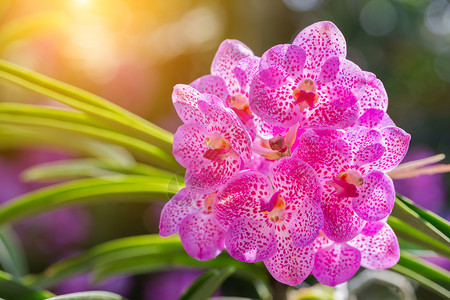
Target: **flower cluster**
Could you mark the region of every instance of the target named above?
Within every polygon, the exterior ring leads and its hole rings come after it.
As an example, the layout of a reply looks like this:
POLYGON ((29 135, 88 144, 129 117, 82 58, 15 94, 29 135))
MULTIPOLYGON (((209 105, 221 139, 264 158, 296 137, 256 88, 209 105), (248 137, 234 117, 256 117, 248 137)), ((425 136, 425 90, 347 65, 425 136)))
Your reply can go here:
POLYGON ((410 136, 394 124, 387 114, 387 95, 381 82, 371 73, 363 71, 346 57, 346 43, 340 30, 332 22, 318 22, 301 31, 291 44, 276 45, 257 58, 245 44, 235 40, 226 40, 220 46, 213 61, 210 74, 197 79, 189 85, 178 85, 174 87, 173 100, 176 111, 184 123, 175 133, 173 153, 178 162, 186 168, 185 187, 168 202, 161 213, 160 234, 166 236, 178 233, 187 252, 193 257, 200 260, 214 259, 224 248, 235 259, 246 262, 263 262, 274 278, 286 284, 298 285, 311 273, 321 283, 333 286, 349 280, 361 266, 371 269, 384 269, 393 266, 399 260, 399 246, 395 235, 386 220, 394 205, 395 193, 392 181, 386 174, 400 163, 407 151, 410 136))

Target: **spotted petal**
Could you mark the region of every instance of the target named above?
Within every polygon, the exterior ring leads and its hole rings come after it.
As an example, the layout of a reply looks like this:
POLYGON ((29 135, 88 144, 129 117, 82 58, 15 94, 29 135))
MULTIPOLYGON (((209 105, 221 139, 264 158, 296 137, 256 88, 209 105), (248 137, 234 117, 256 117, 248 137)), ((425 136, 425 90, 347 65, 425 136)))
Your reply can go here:
POLYGON ((209 134, 207 130, 204 126, 200 124, 193 123, 191 124, 185 124, 179 127, 176 132, 174 136, 173 149, 173 154, 178 163, 187 169, 196 167, 199 165, 207 165, 210 161, 204 158, 203 155, 207 149, 205 141, 209 134))
POLYGON ((315 203, 316 204, 320 203, 321 197, 321 187, 315 171, 306 163, 297 158, 289 157, 284 157, 273 166, 271 180, 274 186, 275 190, 279 191, 293 211, 298 210, 296 209, 302 210, 302 206, 307 202, 315 203))
POLYGON ((180 226, 181 221, 189 214, 198 209, 194 204, 194 202, 188 189, 184 188, 174 195, 170 201, 166 203, 161 213, 159 227, 160 235, 164 237, 169 236, 173 234, 178 233, 180 226))
POLYGON ((362 113, 369 109, 378 109, 384 112, 386 112, 388 105, 388 97, 385 89, 382 82, 378 79, 376 77, 373 73, 364 71, 365 81, 366 79, 366 88, 364 94, 360 99, 361 111, 362 113))
POLYGON ((261 210, 261 199, 270 199, 273 193, 273 190, 269 179, 261 173, 253 171, 243 171, 229 181, 216 195, 213 206, 213 212, 218 222, 224 229, 228 230, 229 227, 237 218, 244 217, 257 220, 261 220, 265 218, 265 214, 261 210))
POLYGON ((350 240, 359 234, 363 228, 366 222, 355 213, 352 206, 352 198, 341 197, 337 197, 335 193, 330 186, 326 185, 323 190, 324 192, 321 206, 324 214, 324 220, 323 233, 330 239, 336 242, 345 242, 350 240))
POLYGON ((373 108, 369 108, 357 119, 354 125, 355 126, 362 126, 373 129, 379 129, 384 127, 388 127, 395 126, 395 124, 390 118, 387 113, 386 113, 382 110, 373 108))
POLYGON ((350 157, 350 147, 342 138, 344 133, 342 131, 334 130, 312 130, 310 129, 302 134, 298 139, 298 143, 297 147, 293 153, 293 157, 296 157, 308 163, 317 172, 318 176, 321 181, 328 180, 342 171, 342 168, 349 163, 350 157))
POLYGON ((255 56, 249 56, 239 61, 239 62, 236 66, 233 71, 236 78, 241 88, 241 93, 248 96, 250 89, 251 82, 259 70, 260 58, 255 56))
POLYGON ((332 22, 326 21, 318 22, 313 24, 301 31, 293 41, 293 45, 298 45, 304 49, 307 55, 305 67, 310 73, 318 75, 320 71, 320 68, 327 59, 334 56, 342 57, 346 57, 346 44, 345 39, 339 29, 332 22))
POLYGON ((353 208, 358 215, 364 220, 372 222, 381 220, 390 214, 393 208, 395 200, 395 191, 391 178, 384 173, 379 171, 374 171, 363 176, 364 181, 363 185, 359 188, 359 196, 354 198, 353 199, 353 208))
POLYGON ((295 86, 293 82, 288 82, 278 88, 271 88, 262 81, 260 76, 256 75, 251 85, 249 101, 251 110, 256 114, 264 121, 276 126, 286 127, 287 128, 297 123, 303 116, 301 115, 299 106, 294 104, 293 93, 295 86))
POLYGON ((403 159, 406 154, 409 144, 410 139, 410 135, 403 130, 397 127, 386 127, 378 130, 382 136, 383 143, 386 148, 386 150, 383 155, 380 159, 366 166, 366 170, 379 170, 387 172, 391 170, 397 166, 403 159))
POLYGON ((180 225, 180 238, 184 248, 189 255, 199 260, 209 260, 214 258, 221 253, 224 248, 225 231, 217 224, 212 214, 202 210, 197 213, 190 214, 183 219, 180 225))
POLYGON ((274 230, 272 227, 266 226, 265 222, 261 220, 247 219, 249 218, 239 218, 233 221, 227 231, 225 241, 226 248, 230 255, 238 260, 251 263, 265 260, 273 255, 276 250, 276 242, 274 230))
POLYGON ((212 94, 218 97, 225 103, 229 97, 228 89, 225 82, 221 77, 213 75, 206 75, 197 79, 189 84, 201 93, 207 93, 212 94))
POLYGON ((370 163, 379 159, 383 155, 386 150, 382 143, 382 137, 380 133, 376 130, 371 130, 365 127, 353 127, 348 130, 344 136, 344 140, 351 146, 353 165, 360 166, 370 163))
POLYGON ((243 43, 237 40, 227 39, 221 43, 217 52, 213 60, 211 67, 211 74, 223 78, 228 88, 230 94, 234 94, 239 92, 239 84, 233 73, 233 69, 240 60, 249 56, 253 56, 253 52, 243 43))
POLYGON ((358 249, 362 255, 361 266, 366 268, 375 270, 391 268, 393 266, 397 263, 400 257, 400 251, 398 242, 394 232, 392 230, 388 224, 379 222, 374 223, 368 223, 362 232, 356 238, 349 242, 349 244, 358 249), (378 227, 378 231, 371 230, 374 226, 378 227))
POLYGON ((365 78, 362 70, 354 63, 342 57, 331 57, 325 61, 321 69, 321 72, 317 81, 320 86, 321 93, 327 97, 331 101, 339 103, 342 106, 351 106, 363 96, 365 91, 365 78))
POLYGON ((345 243, 335 243, 316 252, 314 266, 312 273, 317 280, 322 284, 330 286, 335 286, 347 281, 358 271, 361 260, 361 255, 359 250, 345 243))
POLYGON ((285 284, 293 286, 302 283, 310 273, 312 269, 314 261, 314 252, 312 244, 305 247, 295 247, 289 237, 277 236, 277 249, 276 253, 264 262, 268 270, 275 279, 285 284))
POLYGON ((324 220, 323 213, 321 207, 316 203, 309 201, 302 201, 299 206, 294 206, 295 210, 291 208, 291 218, 288 223, 286 227, 290 228, 292 241, 295 247, 302 247, 306 246, 310 244, 316 239, 319 234, 319 230, 323 229, 324 220))

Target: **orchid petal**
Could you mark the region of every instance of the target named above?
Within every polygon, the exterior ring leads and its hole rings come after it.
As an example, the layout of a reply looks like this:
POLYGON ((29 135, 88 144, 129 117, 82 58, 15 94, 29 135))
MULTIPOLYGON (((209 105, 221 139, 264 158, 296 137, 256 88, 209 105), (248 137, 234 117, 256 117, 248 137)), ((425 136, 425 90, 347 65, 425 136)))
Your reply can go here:
POLYGON ((277 236, 277 249, 276 253, 264 262, 268 270, 275 279, 285 284, 293 286, 302 283, 310 273, 312 269, 314 261, 314 252, 312 244, 305 247, 295 247, 289 237, 281 236, 277 236))
POLYGON ((311 73, 316 75, 320 72, 320 68, 327 59, 334 56, 342 57, 346 57, 346 44, 345 39, 339 29, 332 22, 326 21, 315 23, 302 30, 293 41, 293 45, 298 45, 305 50, 307 57, 305 67, 311 73))
POLYGON ((388 224, 379 222, 376 222, 378 229, 375 234, 371 227, 373 223, 368 223, 361 233, 356 238, 349 242, 350 245, 358 249, 361 253, 362 257, 361 262, 361 266, 369 269, 376 270, 391 268, 393 266, 397 263, 400 257, 400 250, 397 238, 396 238, 395 234, 388 224))
POLYGON ((213 212, 218 222, 223 228, 227 230, 233 221, 238 218, 243 217, 259 220, 265 219, 265 215, 261 210, 261 199, 268 199, 273 195, 273 190, 270 182, 268 178, 262 174, 254 171, 244 171, 234 177, 223 187, 219 191, 216 195, 213 206, 213 212))
POLYGON ((225 231, 217 224, 212 214, 211 214, 203 210, 197 213, 193 213, 185 217, 180 224, 180 238, 184 248, 189 255, 199 260, 209 260, 214 258, 221 253, 224 248, 225 231))
POLYGON ((358 271, 361 260, 361 254, 359 250, 347 244, 335 243, 316 252, 314 266, 312 273, 317 280, 322 284, 330 286, 335 286, 347 281, 358 271))
POLYGON ((373 171, 363 176, 364 183, 359 189, 359 196, 354 198, 353 199, 353 210, 363 219, 372 222, 381 220, 390 214, 393 208, 395 200, 395 192, 392 179, 384 173, 379 171, 373 171))
POLYGON ((205 93, 212 94, 218 97, 225 103, 228 99, 229 95, 228 89, 225 82, 221 77, 213 75, 206 75, 197 79, 189 84, 201 93, 205 93))
POLYGON ((238 218, 233 221, 227 231, 225 241, 226 248, 231 256, 238 260, 251 263, 265 260, 273 255, 276 250, 276 241, 273 228, 266 226, 264 221, 245 218, 238 218))

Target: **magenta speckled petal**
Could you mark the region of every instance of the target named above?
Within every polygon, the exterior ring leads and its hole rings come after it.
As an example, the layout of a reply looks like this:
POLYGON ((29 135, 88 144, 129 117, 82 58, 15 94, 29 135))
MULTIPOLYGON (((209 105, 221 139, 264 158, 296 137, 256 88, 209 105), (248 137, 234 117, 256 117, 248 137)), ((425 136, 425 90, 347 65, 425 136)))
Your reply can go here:
POLYGON ((354 63, 342 57, 330 57, 322 66, 320 75, 317 81, 321 86, 321 93, 331 100, 340 102, 342 105, 351 106, 363 96, 365 91, 365 78, 362 70, 354 63), (350 97, 351 93, 354 97, 350 97))
POLYGON ((179 127, 174 136, 173 149, 173 154, 178 163, 187 169, 195 167, 199 165, 205 164, 209 162, 207 159, 203 158, 203 154, 204 154, 207 148, 204 142, 208 135, 208 131, 203 125, 199 124, 191 123, 193 124, 185 124, 179 127))
POLYGON ((255 76, 250 91, 250 109, 264 121, 276 126, 286 127, 287 128, 297 123, 302 116, 300 112, 300 107, 294 104, 293 93, 295 88, 294 84, 290 82, 276 89, 272 89, 259 80, 259 76, 255 76))
POLYGON ((221 43, 217 52, 213 60, 211 67, 211 74, 219 76, 224 79, 231 95, 232 94, 239 92, 239 84, 233 73, 233 69, 240 60, 249 56, 253 56, 253 53, 251 49, 243 43, 237 40, 227 39, 221 43))
POLYGON ((317 237, 312 243, 314 250, 315 253, 321 249, 326 247, 332 245, 334 242, 329 239, 322 233, 320 233, 317 237))
POLYGON ((361 166, 372 162, 377 160, 382 157, 382 156, 386 150, 382 143, 382 137, 380 133, 375 130, 371 130, 365 127, 352 127, 345 133, 344 140, 350 145, 352 153, 353 161, 352 163, 357 166, 361 166))
POLYGON ((378 160, 364 167, 368 170, 374 170, 389 171, 396 167, 403 159, 408 149, 409 143, 411 136, 403 130, 397 127, 386 127, 378 130, 381 134, 383 139, 383 143, 386 148, 383 156, 378 160))
POLYGON ((358 249, 361 253, 362 257, 361 262, 361 266, 370 269, 375 270, 391 268, 393 266, 397 263, 400 257, 400 250, 397 238, 396 238, 395 234, 388 224, 377 222, 381 227, 375 234, 371 228, 365 228, 368 227, 373 227, 368 223, 360 235, 359 234, 356 238, 349 242, 349 244, 358 249))
POLYGON ((275 89, 287 83, 287 78, 289 74, 285 71, 284 62, 285 57, 287 51, 291 45, 287 44, 277 45, 271 48, 265 52, 262 56, 260 62, 259 71, 260 79, 268 88, 275 89))
POLYGON ((231 256, 238 260, 251 263, 265 260, 274 254, 276 250, 276 239, 273 227, 266 226, 265 222, 261 220, 256 220, 245 218, 238 218, 232 222, 226 233, 225 244, 227 250, 231 256))
POLYGON ((202 94, 194 88, 187 85, 177 84, 174 88, 172 96, 173 103, 178 115, 183 122, 186 123, 204 122, 204 116, 202 112, 198 108, 198 103, 199 99, 203 99, 202 94))
POLYGON ((251 219, 261 220, 265 218, 265 214, 261 212, 260 201, 262 199, 269 199, 273 193, 273 190, 269 179, 261 173, 253 171, 243 171, 233 178, 223 187, 219 191, 214 199, 213 212, 218 222, 223 228, 227 229, 234 220, 240 217, 253 218, 251 219))
POLYGON ((328 238, 336 242, 345 242, 350 240, 359 234, 363 228, 366 222, 355 213, 352 206, 352 198, 337 197, 333 188, 325 184, 323 191, 324 191, 321 205, 324 215, 324 225, 322 231, 328 238))
POLYGON ((180 226, 181 221, 189 214, 198 209, 194 204, 190 193, 188 189, 184 188, 174 195, 170 201, 166 203, 161 213, 160 219, 159 230, 160 235, 164 237, 169 236, 173 234, 178 233, 180 226))
POLYGON ((293 286, 302 283, 310 273, 312 269, 314 261, 314 252, 312 244, 305 247, 295 247, 289 237, 277 236, 277 250, 275 254, 264 262, 268 270, 275 279, 285 284, 293 286))
POLYGON ((345 132, 337 130, 308 130, 301 135, 298 139, 298 143, 297 147, 293 153, 293 157, 296 157, 308 163, 317 173, 320 180, 330 179, 342 171, 342 167, 348 164, 350 157, 350 147, 342 138, 345 132))
POLYGON ((287 75, 293 80, 300 78, 303 74, 303 69, 305 62, 306 58, 306 54, 304 50, 300 47, 295 45, 290 45, 287 50, 284 59, 284 68, 287 75))
POLYGON ((320 71, 320 68, 327 59, 334 56, 342 57, 346 57, 346 44, 345 39, 341 32, 332 22, 326 21, 315 23, 306 28, 299 33, 293 42, 294 45, 298 45, 304 49, 307 55, 305 67, 310 73, 318 75, 320 71))
POLYGON ((315 255, 314 267, 312 273, 317 280, 322 284, 330 286, 335 286, 348 280, 359 270, 361 259, 361 254, 359 250, 347 244, 334 243, 334 244, 321 249, 315 255))
POLYGON ((388 105, 388 97, 385 89, 382 82, 378 79, 376 77, 373 73, 364 71, 365 78, 366 82, 366 89, 364 95, 361 97, 360 102, 361 108, 361 112, 364 112, 369 109, 378 109, 384 112, 386 112, 388 105))
POLYGON ((384 127, 388 127, 395 126, 395 124, 388 115, 388 114, 383 111, 379 109, 371 108, 369 108, 357 119, 354 125, 355 126, 362 126, 373 129, 379 129, 384 127))
POLYGON ((348 127, 356 121, 359 114, 359 104, 355 103, 354 105, 350 106, 335 105, 335 103, 330 101, 325 101, 319 100, 319 101, 316 107, 312 109, 305 109, 305 110, 300 121, 300 126, 305 128, 326 129, 342 129, 348 127))
POLYGON ((276 126, 273 125, 269 123, 263 121, 259 116, 255 115, 254 114, 253 122, 255 126, 257 136, 258 136, 263 139, 270 139, 279 134, 283 136, 286 134, 288 129, 284 127, 276 126))
POLYGON ((250 89, 251 82, 253 78, 259 70, 260 58, 255 56, 249 56, 239 61, 239 62, 236 66, 233 71, 236 78, 241 88, 241 93, 248 96, 250 89))
POLYGON ((317 203, 313 203, 309 201, 302 201, 299 205, 294 207, 291 211, 292 216, 287 225, 288 228, 290 228, 292 241, 295 247, 303 247, 308 245, 312 243, 316 238, 319 234, 319 230, 323 228, 324 220, 323 213, 321 207, 317 203))
POLYGON ((191 87, 193 87, 201 93, 207 93, 212 94, 218 97, 225 103, 229 96, 228 89, 225 82, 221 77, 213 75, 206 75, 197 79, 190 84, 191 87))
POLYGON ((227 157, 225 160, 220 162, 209 160, 201 164, 200 163, 186 170, 185 179, 185 183, 193 192, 202 193, 211 193, 215 191, 223 185, 233 176, 238 173, 240 169, 241 161, 239 158, 231 157, 227 157))
POLYGON ((358 215, 364 220, 372 222, 381 220, 391 213, 395 200, 395 191, 391 178, 384 173, 379 171, 373 171, 363 176, 364 183, 359 189, 359 196, 354 198, 353 199, 353 208, 358 215))
POLYGON ((321 200, 321 191, 320 184, 315 171, 306 163, 297 158, 289 157, 285 157, 274 164, 272 171, 271 180, 275 190, 279 191, 293 211, 298 209, 302 210, 303 203, 308 202, 319 204, 321 200))
POLYGON ((180 238, 184 248, 189 255, 199 260, 209 260, 214 258, 221 253, 224 248, 225 231, 217 224, 212 214, 202 210, 195 213, 193 213, 185 217, 180 224, 180 238))

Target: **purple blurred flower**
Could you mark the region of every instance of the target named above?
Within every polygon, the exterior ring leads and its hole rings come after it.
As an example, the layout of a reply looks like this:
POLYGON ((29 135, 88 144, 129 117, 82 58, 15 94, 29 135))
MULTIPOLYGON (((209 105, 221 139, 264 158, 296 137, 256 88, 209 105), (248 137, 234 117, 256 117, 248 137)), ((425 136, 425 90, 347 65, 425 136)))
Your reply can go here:
MULTIPOLYGON (((413 178, 403 179, 398 179, 394 180, 394 184, 396 192, 409 198, 417 204, 438 214, 443 214, 445 203, 446 190, 444 182, 444 174, 435 174, 431 175, 421 175, 413 178)), ((410 149, 403 162, 411 161, 431 156, 435 154, 429 147, 422 145, 415 145, 410 149)))
POLYGON ((174 270, 166 271, 150 276, 145 285, 144 292, 144 300, 177 300, 182 294, 187 287, 200 275, 201 275, 202 271, 197 269, 189 269, 178 269, 174 270))

